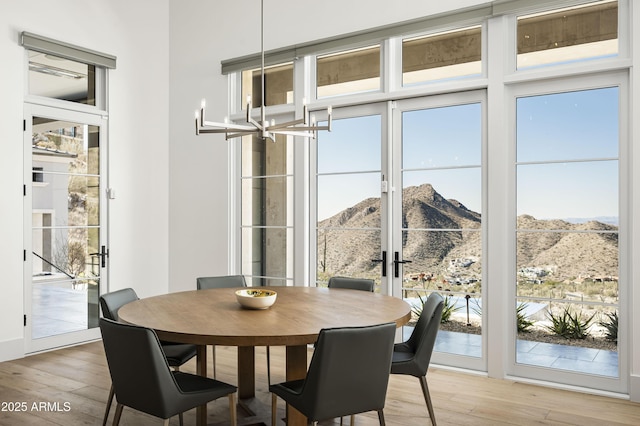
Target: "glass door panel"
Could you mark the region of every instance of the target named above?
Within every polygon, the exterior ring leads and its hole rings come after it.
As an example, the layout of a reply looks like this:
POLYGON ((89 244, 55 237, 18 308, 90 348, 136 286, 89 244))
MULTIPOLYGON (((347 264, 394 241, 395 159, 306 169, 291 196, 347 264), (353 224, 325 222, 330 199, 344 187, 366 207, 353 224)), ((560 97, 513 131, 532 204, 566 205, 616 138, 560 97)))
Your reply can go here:
POLYGON ((368 113, 361 109, 335 111, 331 132, 320 132, 317 141, 317 166, 316 183, 317 187, 316 278, 318 286, 326 286, 330 276, 347 276, 374 279, 378 292, 382 282, 382 264, 373 260, 380 259, 384 236, 383 228, 386 198, 381 197, 381 183, 383 175, 382 137, 383 133, 382 112, 368 113))
MULTIPOLYGON (((483 321, 482 309, 483 279, 482 204, 483 173, 482 169, 483 129, 482 94, 475 94, 468 100, 446 97, 398 102, 398 110, 395 115, 397 130, 395 134, 400 140, 397 176, 402 189, 396 202, 394 221, 395 256, 401 261, 396 279, 403 298, 414 307, 414 322, 421 312, 423 301, 434 291, 445 297, 443 317, 435 348, 434 359, 446 354, 446 364, 482 369, 483 347, 482 337, 483 321)), ((405 338, 411 333, 413 327, 405 327, 405 338)))
POLYGON ((82 332, 97 328, 99 315, 98 301, 103 269, 106 258, 106 243, 101 235, 101 222, 103 215, 103 203, 101 199, 101 127, 94 117, 82 121, 82 114, 75 114, 79 120, 60 119, 37 115, 31 115, 29 139, 31 164, 30 208, 31 212, 31 246, 29 254, 31 269, 29 308, 27 311, 27 322, 32 350, 56 345, 56 337, 65 336, 59 341, 65 343, 84 340, 88 336, 82 332))

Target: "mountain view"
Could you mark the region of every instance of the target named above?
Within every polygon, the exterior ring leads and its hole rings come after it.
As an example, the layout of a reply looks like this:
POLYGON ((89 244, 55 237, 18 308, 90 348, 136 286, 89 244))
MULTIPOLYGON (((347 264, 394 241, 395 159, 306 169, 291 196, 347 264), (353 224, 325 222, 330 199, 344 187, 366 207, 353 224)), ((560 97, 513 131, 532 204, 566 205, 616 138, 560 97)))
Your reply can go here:
MULTIPOLYGON (((403 251, 401 258, 413 261, 404 265, 405 279, 416 279, 418 276, 458 283, 475 282, 481 280, 481 214, 468 209, 460 202, 442 197, 430 184, 404 188, 402 205, 403 251)), ((533 282, 545 279, 576 282, 586 279, 618 279, 618 226, 597 221, 540 220, 528 215, 520 215, 517 220, 517 257, 519 277, 533 282), (545 230, 560 230, 568 232, 539 232, 545 230), (597 231, 585 233, 579 231, 597 231)), ((380 198, 369 198, 318 223, 318 272, 333 275, 357 275, 378 274, 379 264, 371 261, 380 257, 380 198)))

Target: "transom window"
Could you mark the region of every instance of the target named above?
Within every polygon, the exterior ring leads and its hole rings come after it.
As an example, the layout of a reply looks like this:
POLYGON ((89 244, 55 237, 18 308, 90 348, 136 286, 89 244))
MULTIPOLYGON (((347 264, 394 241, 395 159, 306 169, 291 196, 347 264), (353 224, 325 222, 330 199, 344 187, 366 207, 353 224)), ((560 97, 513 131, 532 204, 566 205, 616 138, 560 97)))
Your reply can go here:
POLYGON ((404 39, 402 43, 402 67, 403 85, 408 86, 413 84, 481 74, 481 26, 420 37, 404 39))
POLYGON ((380 45, 368 47, 330 54, 317 57, 317 98, 371 91, 380 90, 380 45))
POLYGON ((618 1, 602 1, 582 6, 557 10, 550 12, 519 17, 517 27, 517 69, 526 68, 613 56, 618 55, 618 1))

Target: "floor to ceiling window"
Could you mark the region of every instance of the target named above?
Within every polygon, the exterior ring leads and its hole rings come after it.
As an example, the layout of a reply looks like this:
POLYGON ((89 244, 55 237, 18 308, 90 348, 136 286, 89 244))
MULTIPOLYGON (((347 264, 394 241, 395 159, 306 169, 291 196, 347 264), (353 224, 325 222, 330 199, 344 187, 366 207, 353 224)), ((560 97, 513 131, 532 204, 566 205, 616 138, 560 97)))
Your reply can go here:
MULTIPOLYGON (((255 136, 242 136, 240 175, 240 213, 241 271, 250 286, 278 286, 291 284, 293 273, 293 186, 294 182, 293 169, 293 145, 290 137, 279 135, 273 140, 264 140, 255 136)), ((242 100, 251 103, 251 107, 259 108, 262 104, 262 96, 265 95, 265 105, 284 105, 292 102, 293 86, 293 65, 289 63, 265 68, 264 84, 264 93, 262 93, 262 74, 260 70, 249 70, 242 73, 242 100)), ((241 103, 242 107, 246 109, 246 103, 241 103)))
MULTIPOLYGON (((371 31, 371 39, 362 36, 318 42, 317 51, 306 45, 304 56, 292 47, 291 61, 272 68, 292 81, 266 85, 280 95, 268 105, 277 117, 292 119, 304 102, 312 115, 333 104, 333 129, 311 142, 296 136, 270 144, 244 140, 242 151, 241 265, 243 273, 261 278, 254 285, 272 283, 272 278, 292 284, 323 285, 334 274, 374 278, 377 291, 406 299, 419 308, 420 299, 435 291, 447 295, 449 318, 463 324, 450 333, 444 325, 435 358, 440 363, 477 370, 496 368, 491 357, 503 359, 495 373, 624 393, 628 388, 628 343, 629 311, 624 295, 629 293, 628 195, 628 136, 629 50, 628 1, 607 0, 566 2, 503 2, 493 10, 466 11, 457 22, 456 16, 425 19, 423 28, 416 22, 371 31), (500 258, 487 251, 494 240, 507 248, 500 258), (309 212, 302 227, 291 218, 299 211, 309 212), (504 304, 490 304, 492 294, 506 295, 504 304), (489 39, 504 46, 487 55, 489 39), (494 169, 508 178, 493 181, 487 177, 494 169), (293 248, 300 240, 309 250, 308 256, 293 248), (489 322, 493 324, 498 333, 485 333, 489 322)), ((237 105, 248 94, 244 89, 235 93, 237 105)), ((242 122, 244 111, 238 107, 232 118, 242 122)))
POLYGON ((516 97, 516 236, 515 305, 518 312, 516 366, 535 366, 547 372, 557 370, 590 374, 592 383, 597 375, 603 378, 619 378, 621 368, 618 349, 618 321, 620 317, 620 180, 620 85, 516 97), (549 335, 563 338, 549 341, 549 335))

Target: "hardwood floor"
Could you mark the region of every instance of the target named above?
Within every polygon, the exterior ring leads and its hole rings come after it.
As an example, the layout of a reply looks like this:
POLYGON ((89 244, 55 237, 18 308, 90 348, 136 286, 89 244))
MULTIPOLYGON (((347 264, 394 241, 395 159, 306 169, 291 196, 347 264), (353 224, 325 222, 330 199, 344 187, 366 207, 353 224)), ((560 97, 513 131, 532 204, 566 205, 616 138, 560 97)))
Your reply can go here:
MULTIPOLYGON (((442 426, 477 425, 640 425, 640 405, 623 400, 535 386, 511 381, 492 379, 434 368, 427 376, 438 423, 442 426)), ((85 345, 48 352, 0 364, 0 425, 14 426, 19 425, 101 425, 110 384, 109 374, 101 342, 94 342, 85 345)), ((395 426, 430 425, 418 379, 391 375, 385 410, 387 425, 395 426)), ((216 354, 218 378, 235 384, 236 347, 217 347, 216 354)), ((256 356, 258 404, 269 410, 271 397, 267 392, 265 355, 264 348, 257 348, 256 356)), ((223 398, 209 404, 209 423, 219 425, 228 424, 227 398, 223 398)), ((120 425, 161 425, 159 419, 125 408, 120 425)), ((284 349, 279 347, 271 347, 272 382, 284 381, 284 349)), ((366 413, 356 416, 356 425, 378 425, 376 413, 366 413)), ((195 424, 195 409, 185 414, 185 424, 195 424)), ((194 359, 183 367, 183 371, 195 372, 195 364, 194 359)), ((178 425, 177 417, 170 420, 172 425, 178 425)), ((113 417, 113 406, 109 419, 113 417)), ((321 424, 335 424, 330 421, 321 424)))

